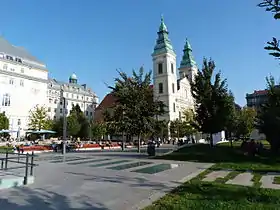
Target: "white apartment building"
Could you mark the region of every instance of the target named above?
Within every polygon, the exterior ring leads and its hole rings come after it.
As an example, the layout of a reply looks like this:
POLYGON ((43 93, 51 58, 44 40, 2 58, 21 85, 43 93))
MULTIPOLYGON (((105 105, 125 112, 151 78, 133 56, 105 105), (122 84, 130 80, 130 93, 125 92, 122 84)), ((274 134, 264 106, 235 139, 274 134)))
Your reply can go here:
POLYGON ((79 105, 81 109, 85 114, 85 115, 89 120, 93 119, 95 109, 98 103, 98 98, 94 92, 85 84, 79 85, 77 77, 74 73, 69 78, 69 83, 63 82, 58 81, 54 79, 49 79, 48 88, 48 108, 49 116, 53 119, 57 119, 63 116, 63 101, 61 96, 65 97, 66 101, 66 113, 69 114, 73 106, 79 105))
POLYGON ((29 120, 29 111, 37 105, 48 108, 50 118, 59 118, 62 112, 60 104, 61 89, 65 90, 63 94, 67 101, 67 109, 71 109, 71 104, 79 104, 81 108, 89 118, 92 116, 96 105, 98 103, 98 99, 95 93, 85 85, 78 85, 76 75, 73 74, 69 80, 69 83, 61 82, 48 78, 48 71, 45 64, 27 52, 24 48, 15 46, 11 44, 1 36, 0 39, 0 112, 4 112, 9 119, 9 130, 14 131, 10 134, 13 138, 23 136, 28 128, 29 120))

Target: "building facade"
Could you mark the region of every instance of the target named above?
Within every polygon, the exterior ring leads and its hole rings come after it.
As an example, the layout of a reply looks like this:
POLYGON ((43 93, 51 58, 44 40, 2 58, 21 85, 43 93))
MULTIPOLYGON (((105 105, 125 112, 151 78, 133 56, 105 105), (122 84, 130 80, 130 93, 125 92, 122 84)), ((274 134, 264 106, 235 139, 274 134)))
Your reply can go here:
POLYGON ((24 48, 15 46, 11 44, 1 36, 0 39, 0 112, 4 112, 9 119, 9 129, 11 132, 12 137, 18 137, 24 135, 26 130, 28 129, 30 110, 37 105, 44 106, 48 109, 50 118, 59 118, 61 109, 60 105, 61 89, 64 89, 64 95, 68 102, 67 109, 70 109, 72 104, 78 104, 88 117, 93 116, 93 112, 98 99, 95 93, 85 85, 78 85, 76 76, 72 75, 73 78, 70 79, 68 83, 59 82, 53 79, 48 79, 48 71, 45 64, 27 52, 24 48))
POLYGON ((166 105, 167 113, 159 118, 169 121, 172 121, 178 119, 182 119, 182 113, 187 109, 194 109, 194 102, 193 98, 191 94, 191 89, 190 82, 194 81, 195 75, 197 74, 198 70, 196 63, 192 54, 192 49, 190 44, 187 39, 183 51, 183 56, 180 65, 179 69, 177 69, 176 58, 176 54, 173 48, 170 40, 168 36, 169 33, 162 17, 161 21, 155 46, 152 54, 153 64, 153 92, 155 100, 160 100, 166 105))
POLYGON ((69 83, 61 82, 54 79, 49 79, 48 88, 48 95, 47 93, 48 101, 48 112, 51 119, 57 119, 63 116, 63 102, 62 97, 65 97, 66 101, 66 114, 69 114, 73 106, 79 105, 81 109, 85 114, 85 115, 89 120, 93 119, 95 109, 98 103, 98 98, 96 94, 85 84, 79 85, 77 77, 74 73, 69 78, 69 83))
POLYGON ((250 94, 246 94, 247 107, 256 108, 254 109, 259 109, 261 106, 262 105, 267 102, 267 97, 268 91, 266 90, 255 90, 254 92, 250 94))

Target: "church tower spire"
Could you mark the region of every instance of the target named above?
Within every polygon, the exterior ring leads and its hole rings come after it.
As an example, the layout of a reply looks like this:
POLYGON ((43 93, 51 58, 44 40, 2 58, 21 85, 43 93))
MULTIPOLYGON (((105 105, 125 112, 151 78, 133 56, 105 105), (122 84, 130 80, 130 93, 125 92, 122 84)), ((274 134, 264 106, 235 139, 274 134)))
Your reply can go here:
POLYGON ((164 19, 162 15, 161 20, 161 22, 159 27, 159 31, 157 32, 158 36, 157 41, 156 39, 156 44, 154 48, 154 52, 153 52, 152 56, 155 56, 164 53, 170 53, 175 55, 175 53, 173 49, 173 47, 170 40, 168 36, 169 33, 167 28, 164 22, 164 19))
POLYGON ((179 111, 177 109, 177 101, 176 103, 177 91, 176 59, 176 55, 174 51, 170 40, 168 34, 167 26, 165 25, 163 17, 161 17, 161 21, 157 35, 158 35, 152 56, 153 60, 153 85, 154 83, 153 94, 155 99, 163 102, 166 106, 166 110, 167 112, 163 115, 158 118, 163 119, 169 121, 175 120, 178 116, 179 111))
POLYGON ((197 69, 197 64, 195 60, 192 52, 192 48, 187 38, 186 41, 183 51, 183 55, 182 60, 180 64, 179 72, 180 78, 187 77, 188 77, 189 80, 192 81, 194 80, 194 76, 196 75, 198 70, 197 69))

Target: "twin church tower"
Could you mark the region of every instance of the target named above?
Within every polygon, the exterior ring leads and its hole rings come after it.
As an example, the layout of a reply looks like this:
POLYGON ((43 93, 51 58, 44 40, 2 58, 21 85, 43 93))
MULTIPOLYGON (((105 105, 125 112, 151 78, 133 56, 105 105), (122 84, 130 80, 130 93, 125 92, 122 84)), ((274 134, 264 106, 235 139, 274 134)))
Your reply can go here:
POLYGON ((194 78, 198 71, 196 63, 192 54, 192 49, 190 44, 187 39, 183 51, 183 56, 178 70, 179 72, 179 79, 177 75, 176 54, 175 53, 170 40, 168 36, 169 33, 162 17, 159 29, 157 33, 158 35, 152 56, 153 60, 153 87, 154 95, 155 99, 164 102, 167 107, 167 113, 160 118, 168 121, 172 121, 178 119, 183 120, 183 112, 187 109, 194 109, 194 101, 191 92, 190 82, 195 80, 194 78))

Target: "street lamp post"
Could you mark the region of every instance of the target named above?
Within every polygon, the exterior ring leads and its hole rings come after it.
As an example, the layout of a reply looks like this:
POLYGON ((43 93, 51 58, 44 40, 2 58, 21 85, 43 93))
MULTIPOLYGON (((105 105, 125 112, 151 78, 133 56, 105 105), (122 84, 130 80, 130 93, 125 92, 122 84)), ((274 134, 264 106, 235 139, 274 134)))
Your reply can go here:
POLYGON ((62 87, 61 90, 60 95, 61 97, 60 98, 62 102, 63 108, 63 141, 62 154, 65 155, 66 153, 66 140, 67 136, 66 138, 67 126, 66 111, 66 98, 64 96, 64 91, 62 87))

